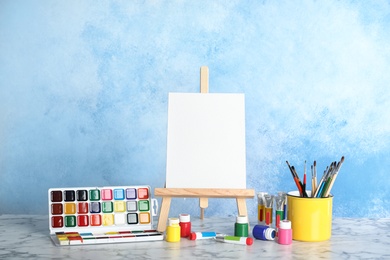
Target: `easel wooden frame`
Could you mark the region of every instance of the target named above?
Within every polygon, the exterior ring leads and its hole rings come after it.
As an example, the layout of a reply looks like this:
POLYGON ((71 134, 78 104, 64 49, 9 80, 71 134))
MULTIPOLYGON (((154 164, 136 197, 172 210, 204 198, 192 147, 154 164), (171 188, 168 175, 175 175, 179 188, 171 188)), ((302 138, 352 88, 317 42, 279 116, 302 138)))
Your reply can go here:
MULTIPOLYGON (((162 204, 161 204, 159 217, 157 229, 160 233, 165 231, 172 198, 199 198, 199 205, 201 209, 200 219, 204 219, 204 211, 208 206, 208 198, 235 198, 237 203, 238 213, 240 215, 247 215, 247 208, 245 199, 254 197, 254 189, 225 189, 217 188, 219 189, 199 188, 155 188, 154 195, 157 197, 162 197, 162 204)), ((203 65, 200 69, 200 88, 201 92, 206 94, 209 92, 208 67, 203 65)))

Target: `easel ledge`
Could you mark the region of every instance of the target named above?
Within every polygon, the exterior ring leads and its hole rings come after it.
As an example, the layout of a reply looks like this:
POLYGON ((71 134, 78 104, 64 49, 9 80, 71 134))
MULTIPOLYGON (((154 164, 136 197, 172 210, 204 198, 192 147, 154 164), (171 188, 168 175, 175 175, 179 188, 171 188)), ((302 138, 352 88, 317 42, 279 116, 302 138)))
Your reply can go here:
POLYGON ((201 213, 200 219, 203 219, 204 215, 204 209, 208 207, 208 198, 235 198, 236 200, 239 215, 247 215, 247 210, 246 203, 245 199, 254 197, 255 193, 254 189, 226 189, 194 188, 155 188, 154 195, 157 197, 162 197, 162 201, 158 223, 157 230, 160 232, 164 232, 166 229, 166 225, 170 208, 171 198, 199 198, 201 213))

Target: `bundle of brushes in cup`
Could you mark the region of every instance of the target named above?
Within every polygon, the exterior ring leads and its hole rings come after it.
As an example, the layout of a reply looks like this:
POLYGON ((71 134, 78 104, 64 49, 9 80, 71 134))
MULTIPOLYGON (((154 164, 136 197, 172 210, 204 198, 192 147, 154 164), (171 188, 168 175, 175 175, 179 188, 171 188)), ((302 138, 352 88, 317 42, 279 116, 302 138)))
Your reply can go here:
POLYGON ((321 179, 317 184, 317 173, 316 160, 311 167, 312 185, 312 189, 309 195, 308 194, 306 186, 306 162, 305 160, 304 170, 303 183, 299 178, 298 174, 294 166, 291 166, 288 161, 286 161, 293 178, 298 189, 300 196, 303 197, 322 198, 329 197, 331 190, 338 175, 340 169, 344 161, 344 156, 342 156, 339 162, 334 161, 325 169, 321 179))

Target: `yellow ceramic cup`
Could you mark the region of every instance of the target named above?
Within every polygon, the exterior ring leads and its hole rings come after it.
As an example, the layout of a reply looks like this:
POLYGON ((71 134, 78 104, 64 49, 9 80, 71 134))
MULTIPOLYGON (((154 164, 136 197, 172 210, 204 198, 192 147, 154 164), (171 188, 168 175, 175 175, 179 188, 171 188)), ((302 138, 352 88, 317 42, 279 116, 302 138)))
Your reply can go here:
POLYGON ((287 193, 288 218, 291 222, 292 226, 292 239, 300 241, 322 241, 330 239, 332 227, 332 203, 333 197, 331 196, 327 198, 301 198, 298 191, 292 191, 287 193))

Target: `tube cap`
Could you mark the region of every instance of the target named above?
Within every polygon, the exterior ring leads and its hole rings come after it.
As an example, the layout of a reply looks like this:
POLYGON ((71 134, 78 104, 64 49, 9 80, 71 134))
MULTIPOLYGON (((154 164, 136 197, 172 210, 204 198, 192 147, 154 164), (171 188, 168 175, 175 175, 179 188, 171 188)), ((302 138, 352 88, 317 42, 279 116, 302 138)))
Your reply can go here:
POLYGON ((244 224, 248 223, 248 219, 247 216, 242 215, 238 215, 240 216, 237 216, 236 221, 237 223, 244 224))
POLYGON ((276 231, 275 229, 265 225, 255 225, 253 229, 252 234, 256 239, 265 240, 274 240, 274 239, 276 235, 276 231))
POLYGON ((246 244, 248 245, 252 245, 253 243, 253 238, 249 237, 246 239, 246 244))
POLYGON ((180 222, 190 222, 190 215, 188 214, 180 214, 179 216, 180 222))
POLYGON ((195 232, 192 232, 189 237, 190 240, 196 240, 196 238, 197 236, 195 232))
POLYGON ((173 224, 179 224, 179 218, 169 218, 168 220, 168 224, 169 226, 173 224))
POLYGON ((291 221, 287 220, 283 220, 279 222, 279 228, 284 229, 291 229, 291 221))

